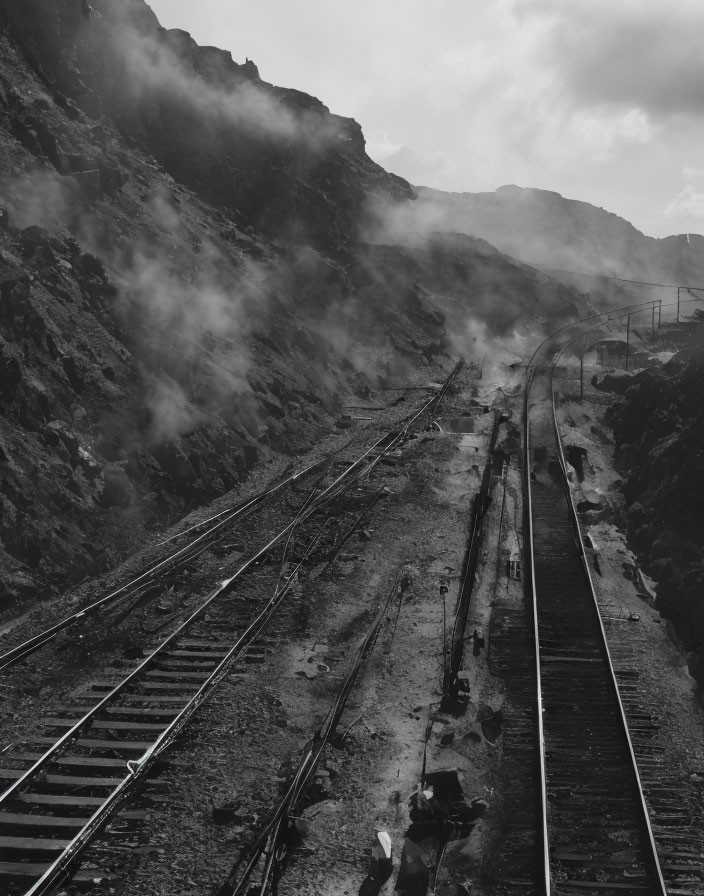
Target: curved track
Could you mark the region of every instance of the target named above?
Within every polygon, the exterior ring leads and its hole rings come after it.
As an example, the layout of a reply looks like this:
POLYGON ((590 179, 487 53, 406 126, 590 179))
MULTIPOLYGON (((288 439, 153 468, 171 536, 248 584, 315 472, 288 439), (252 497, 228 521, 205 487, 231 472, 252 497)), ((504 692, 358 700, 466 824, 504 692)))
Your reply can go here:
POLYGON ((627 727, 587 567, 577 521, 569 493, 555 419, 552 390, 554 345, 547 342, 538 354, 526 391, 525 469, 529 532, 526 562, 534 616, 541 770, 542 834, 543 839, 541 889, 545 894, 603 896, 630 894, 662 896, 666 894, 627 727))

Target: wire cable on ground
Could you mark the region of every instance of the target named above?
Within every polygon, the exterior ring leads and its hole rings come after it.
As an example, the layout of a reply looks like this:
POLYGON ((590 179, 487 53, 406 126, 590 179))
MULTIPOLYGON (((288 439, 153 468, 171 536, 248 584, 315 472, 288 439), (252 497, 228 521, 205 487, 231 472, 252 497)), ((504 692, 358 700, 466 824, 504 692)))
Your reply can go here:
POLYGON ((284 838, 288 817, 293 814, 338 723, 363 664, 373 649, 389 608, 402 580, 403 569, 397 576, 372 626, 359 647, 350 670, 324 720, 305 748, 296 771, 286 792, 245 859, 239 860, 218 892, 218 896, 241 896, 255 892, 263 896, 269 891, 285 853, 284 838), (263 866, 259 881, 253 884, 253 878, 263 859, 263 866))

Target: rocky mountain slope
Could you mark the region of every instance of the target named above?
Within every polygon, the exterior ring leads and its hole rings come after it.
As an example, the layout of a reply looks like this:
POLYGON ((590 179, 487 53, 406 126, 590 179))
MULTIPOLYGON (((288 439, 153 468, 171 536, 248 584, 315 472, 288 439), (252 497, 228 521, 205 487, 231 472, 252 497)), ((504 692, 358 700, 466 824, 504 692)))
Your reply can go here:
POLYGON ((490 193, 451 193, 417 186, 418 201, 395 210, 390 216, 399 233, 430 229, 457 231, 485 239, 507 254, 536 264, 582 272, 691 286, 704 285, 704 237, 696 234, 683 234, 657 239, 646 236, 627 221, 607 211, 584 202, 568 199, 555 192, 508 185, 490 193))
POLYGON ((143 0, 56 0, 7 0, 0 10, 0 611, 11 611, 106 568, 141 542, 145 531, 234 486, 273 452, 293 456, 334 425, 350 397, 385 383, 440 377, 461 353, 478 360, 493 337, 538 331, 545 321, 574 314, 580 301, 560 284, 506 258, 486 243, 461 236, 437 236, 412 246, 365 242, 369 201, 411 202, 412 188, 368 159, 358 124, 331 114, 317 99, 262 82, 254 63, 236 64, 225 51, 199 47, 183 32, 163 31, 143 0))
POLYGON ((704 584, 704 509, 701 498, 704 488, 704 410, 701 397, 704 390, 704 350, 700 326, 691 348, 680 352, 665 366, 649 368, 634 376, 625 396, 611 408, 609 415, 617 445, 617 460, 626 475, 623 490, 627 508, 629 542, 641 559, 645 568, 658 580, 658 606, 662 613, 671 620, 686 649, 692 652, 692 671, 700 684, 704 684, 704 604, 701 597, 704 584))

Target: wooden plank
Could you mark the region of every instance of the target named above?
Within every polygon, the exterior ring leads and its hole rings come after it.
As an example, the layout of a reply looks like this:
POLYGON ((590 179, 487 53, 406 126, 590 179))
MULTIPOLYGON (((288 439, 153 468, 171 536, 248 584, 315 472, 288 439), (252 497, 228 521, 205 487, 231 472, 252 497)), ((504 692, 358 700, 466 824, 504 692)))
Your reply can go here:
POLYGON ((0 877, 25 878, 39 879, 51 865, 47 864, 4 862, 0 861, 0 877))
POLYGON ((148 670, 145 674, 150 678, 162 679, 180 681, 192 681, 197 680, 201 682, 208 678, 210 673, 204 670, 191 672, 187 671, 177 671, 169 670, 156 669, 152 670, 148 670))
MULTIPOLYGON (((30 806, 36 806, 69 809, 75 808, 89 811, 98 808, 104 804, 105 799, 101 797, 46 794, 33 794, 18 794, 16 799, 30 806)), ((145 820, 148 816, 148 812, 144 810, 120 810, 114 817, 114 821, 127 820, 145 820)))
POLYGON ((172 719, 178 714, 178 710, 170 707, 161 708, 155 707, 135 707, 114 706, 110 707, 105 707, 102 711, 110 715, 146 718, 155 717, 165 717, 172 719))
POLYGON ((0 849, 9 849, 23 851, 61 852, 70 845, 71 840, 66 840, 43 838, 31 838, 8 836, 0 835, 0 849))
MULTIPOLYGON (((129 752, 144 752, 153 746, 154 741, 121 741, 103 740, 84 738, 80 738, 74 742, 82 747, 117 750, 123 750, 129 752)), ((49 737, 32 737, 31 743, 52 745, 56 743, 56 739, 49 737)))
POLYGON ((15 780, 21 777, 25 773, 26 769, 23 770, 11 768, 0 768, 0 780, 15 780))
MULTIPOLYGON (((182 706, 186 703, 188 698, 184 696, 172 694, 167 694, 155 693, 153 694, 131 694, 123 695, 123 699, 130 704, 135 704, 146 705, 150 707, 163 704, 170 705, 176 704, 182 706)), ((148 685, 152 688, 156 688, 156 683, 148 685)))
POLYGON ((104 720, 97 719, 93 722, 90 730, 140 731, 141 732, 152 732, 159 733, 168 727, 169 722, 141 722, 117 720, 108 719, 104 720))
POLYGON ((595 889, 612 890, 616 889, 636 893, 651 893, 651 887, 646 884, 640 884, 636 882, 631 883, 627 882, 574 880, 560 879, 559 884, 560 888, 591 889, 595 889))
POLYGON ((230 651, 216 650, 189 650, 178 649, 167 652, 165 656, 169 658, 191 658, 198 659, 223 658, 227 656, 230 651))
POLYGON ((50 785, 58 785, 71 788, 82 787, 89 787, 113 789, 120 785, 127 775, 120 777, 89 777, 66 775, 53 775, 49 774, 42 778, 42 783, 45 782, 50 785))
MULTIPOLYGON (((113 788, 119 785, 127 774, 120 778, 96 777, 97 778, 82 777, 67 775, 54 775, 52 774, 44 775, 40 773, 40 782, 52 785, 64 785, 73 787, 88 786, 110 787, 113 788)), ((0 779, 7 781, 17 780, 23 776, 26 770, 8 769, 0 769, 0 779)), ((127 772, 126 765, 124 770, 127 772)))
POLYGON ((118 741, 95 739, 82 739, 77 740, 78 745, 85 748, 102 749, 129 752, 136 752, 140 754, 145 752, 153 747, 155 741, 118 741))
POLYGON ((201 639, 190 639, 178 640, 179 648, 203 648, 207 649, 210 648, 221 649, 223 646, 222 641, 218 641, 210 640, 205 638, 201 639))
POLYGON ((21 793, 16 796, 17 800, 28 805, 63 807, 85 807, 96 808, 101 806, 105 802, 104 798, 92 796, 82 796, 28 793, 21 793))
MULTIPOLYGON (((52 764, 68 767, 74 767, 105 768, 123 770, 126 766, 126 761, 123 759, 87 756, 72 756, 61 756, 52 760, 52 764)), ((14 754, 7 758, 26 760, 24 761, 36 761, 41 758, 42 754, 38 753, 20 753, 14 754)))
POLYGON ((160 662, 159 669, 175 670, 185 669, 202 670, 211 669, 222 662, 222 658, 208 655, 202 654, 197 657, 181 657, 170 654, 161 657, 160 662))
MULTIPOLYGON (((49 864, 29 863, 0 862, 0 878, 30 879, 37 880, 43 876, 50 866, 49 864)), ((87 868, 78 870, 71 880, 78 883, 89 884, 95 881, 106 881, 114 880, 115 876, 105 871, 87 868)))
POLYGON ((82 828, 89 819, 89 817, 68 817, 48 815, 30 814, 19 814, 8 812, 0 812, 0 825, 10 825, 20 827, 26 826, 30 827, 63 828, 82 828))

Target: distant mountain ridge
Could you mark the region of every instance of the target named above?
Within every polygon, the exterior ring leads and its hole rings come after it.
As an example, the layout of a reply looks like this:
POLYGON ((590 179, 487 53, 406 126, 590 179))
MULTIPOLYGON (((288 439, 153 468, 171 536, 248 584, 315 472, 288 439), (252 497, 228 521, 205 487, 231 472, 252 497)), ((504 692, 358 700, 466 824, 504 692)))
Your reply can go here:
POLYGON ((704 285, 704 236, 697 234, 681 234, 658 239, 647 236, 621 217, 583 201, 568 199, 552 191, 508 185, 491 192, 471 193, 451 193, 424 187, 415 187, 418 199, 405 207, 400 226, 412 231, 425 229, 459 232, 487 240, 504 253, 530 263, 580 272, 694 286, 704 285))

